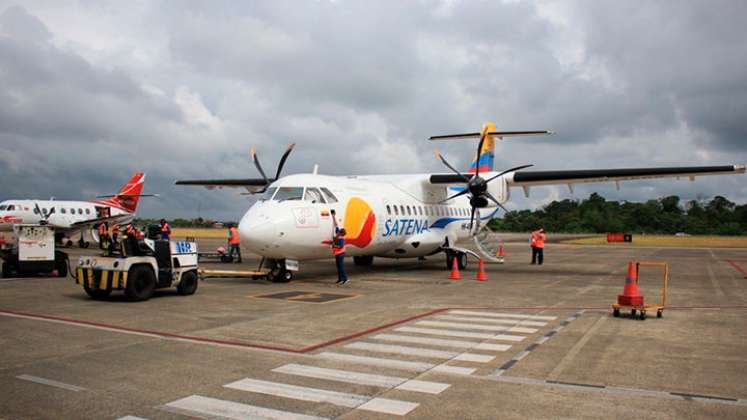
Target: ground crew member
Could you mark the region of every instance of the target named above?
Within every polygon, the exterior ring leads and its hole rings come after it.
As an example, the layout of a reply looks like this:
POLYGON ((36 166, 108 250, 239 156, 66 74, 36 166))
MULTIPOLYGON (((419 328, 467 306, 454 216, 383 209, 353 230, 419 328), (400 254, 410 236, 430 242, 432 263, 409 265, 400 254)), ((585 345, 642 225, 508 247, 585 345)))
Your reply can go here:
POLYGON ((240 249, 240 239, 238 230, 234 224, 228 224, 229 257, 233 258, 234 251, 237 255, 237 260, 234 261, 241 264, 242 260, 240 249))
POLYGON ((160 222, 160 231, 161 239, 166 241, 170 240, 171 230, 170 226, 169 225, 166 221, 165 219, 161 219, 160 222))
POLYGON ((536 230, 531 233, 532 260, 531 264, 543 265, 543 252, 546 238, 545 229, 541 228, 536 230))
POLYGON ((338 276, 337 284, 346 284, 348 281, 344 266, 344 260, 346 249, 345 239, 346 231, 344 228, 339 228, 335 216, 335 210, 331 210, 334 229, 334 236, 332 240, 326 240, 322 243, 328 244, 332 243, 332 251, 335 258, 338 276))
POLYGON ((111 232, 111 240, 109 248, 110 254, 113 254, 117 249, 119 245, 119 237, 120 229, 119 224, 115 223, 112 225, 111 232))
POLYGON ((104 250, 108 249, 109 235, 107 222, 101 222, 98 226, 99 243, 100 249, 104 250))

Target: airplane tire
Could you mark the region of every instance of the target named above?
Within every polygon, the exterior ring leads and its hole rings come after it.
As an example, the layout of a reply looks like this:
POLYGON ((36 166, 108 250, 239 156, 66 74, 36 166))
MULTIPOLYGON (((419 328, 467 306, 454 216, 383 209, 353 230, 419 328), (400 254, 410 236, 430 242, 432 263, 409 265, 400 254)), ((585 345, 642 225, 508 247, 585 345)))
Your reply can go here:
POLYGON ((272 282, 279 283, 286 283, 291 281, 293 277, 293 273, 285 268, 285 260, 278 260, 274 261, 274 265, 269 274, 269 277, 272 282))
POLYGON ((154 272, 149 266, 138 265, 131 268, 129 272, 127 283, 125 290, 125 296, 132 301, 144 301, 149 299, 153 295, 156 284, 156 280, 154 272))
POLYGON ((97 300, 103 299, 109 296, 111 292, 111 290, 107 289, 93 289, 89 288, 87 284, 84 281, 84 289, 85 291, 92 299, 97 300))
POLYGON ((451 270, 452 269, 453 261, 452 261, 455 256, 455 254, 454 253, 450 251, 446 251, 446 266, 447 270, 451 270))
POLYGON ((359 266, 371 266, 373 263, 374 257, 372 256, 354 256, 353 259, 354 265, 359 266))
POLYGON ((183 295, 191 295, 195 293, 198 287, 198 274, 194 271, 189 271, 182 274, 182 278, 179 285, 177 286, 177 290, 178 294, 183 295))
POLYGON ((466 253, 459 252, 456 256, 457 258, 458 266, 460 270, 463 270, 467 268, 467 257, 466 253))

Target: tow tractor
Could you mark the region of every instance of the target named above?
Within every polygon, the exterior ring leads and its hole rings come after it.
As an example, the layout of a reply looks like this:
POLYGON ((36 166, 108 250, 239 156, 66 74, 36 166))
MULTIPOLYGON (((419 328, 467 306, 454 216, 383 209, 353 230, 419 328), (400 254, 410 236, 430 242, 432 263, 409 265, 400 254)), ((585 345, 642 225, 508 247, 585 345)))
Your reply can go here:
POLYGON ((68 254, 55 250, 55 232, 52 226, 41 224, 18 224, 13 226, 15 239, 11 244, 6 243, 0 251, 0 258, 2 258, 2 277, 25 276, 32 276, 42 274, 51 274, 56 270, 58 277, 66 277, 68 273, 68 254))
POLYGON ((115 290, 122 290, 127 298, 132 301, 142 301, 150 299, 156 289, 175 287, 180 295, 191 295, 196 292, 198 285, 198 255, 196 242, 186 241, 138 240, 134 238, 128 238, 120 243, 114 254, 106 252, 102 255, 80 257, 76 269, 76 283, 82 286, 87 294, 94 299, 102 299, 107 297, 115 290))

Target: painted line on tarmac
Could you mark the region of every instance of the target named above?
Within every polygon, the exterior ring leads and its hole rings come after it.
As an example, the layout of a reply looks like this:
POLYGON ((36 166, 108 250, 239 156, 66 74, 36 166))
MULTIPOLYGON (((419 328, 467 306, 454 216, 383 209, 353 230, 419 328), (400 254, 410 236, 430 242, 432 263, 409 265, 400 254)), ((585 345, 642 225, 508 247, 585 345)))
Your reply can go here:
POLYGON ((505 363, 494 372, 493 375, 500 376, 513 367, 517 363, 550 339, 553 336, 559 332, 572 322, 579 318, 583 313, 585 311, 580 311, 562 321, 558 326, 549 331, 536 341, 521 352, 505 363))
POLYGON ((393 330, 397 332, 405 332, 422 334, 442 336, 465 338, 472 338, 488 340, 499 340, 517 342, 523 341, 526 337, 525 336, 486 333, 470 332, 454 330, 448 330, 428 328, 410 327, 400 327, 393 330))
POLYGON ((322 403, 327 403, 344 407, 395 415, 405 415, 419 406, 419 403, 355 394, 327 390, 316 388, 293 385, 282 383, 246 378, 223 386, 227 388, 292 399, 322 403))
POLYGON ((742 268, 735 262, 729 259, 727 259, 723 260, 727 262, 731 265, 739 272, 743 275, 744 278, 747 278, 747 271, 746 271, 742 268))
POLYGON ((337 361, 373 366, 397 369, 418 372, 424 372, 434 367, 435 365, 431 363, 403 361, 395 359, 380 358, 354 355, 350 354, 333 352, 323 352, 316 355, 316 357, 337 361))
POLYGON ((433 318, 439 319, 455 321, 478 322, 490 324, 506 324, 513 325, 532 326, 541 327, 547 325, 547 322, 539 321, 535 321, 512 319, 502 319, 466 316, 444 315, 437 315, 433 318))
POLYGON ((558 318, 555 316, 548 316, 528 315, 520 314, 500 313, 484 312, 461 310, 451 310, 450 313, 460 315, 469 315, 489 317, 500 318, 505 318, 526 319, 542 321, 552 321, 558 318))
POLYGON ((651 397, 673 400, 694 401, 732 405, 747 406, 747 400, 728 397, 656 390, 595 384, 568 382, 553 380, 546 380, 518 377, 488 375, 490 376, 479 376, 485 379, 514 384, 542 386, 549 387, 560 388, 620 395, 651 397))
POLYGON ((40 384, 54 387, 71 391, 78 392, 86 390, 85 388, 53 380, 30 375, 23 374, 15 377, 19 379, 40 384))
POLYGON ((496 357, 489 355, 466 353, 462 353, 439 350, 427 348, 413 347, 394 345, 380 344, 364 342, 354 342, 344 346, 347 348, 376 352, 396 354, 422 357, 426 358, 449 359, 482 363, 491 361, 496 357))
POLYGON ((197 417, 208 416, 208 418, 239 419, 249 419, 302 420, 325 420, 326 418, 307 415, 273 409, 196 395, 192 395, 166 404, 158 408, 178 414, 197 417))
POLYGON ((139 416, 126 415, 128 416, 121 417, 116 420, 148 420, 147 418, 137 417, 139 416))
POLYGON ((437 395, 450 387, 450 384, 428 381, 414 380, 404 377, 389 376, 336 369, 323 368, 315 366, 304 365, 291 363, 279 367, 272 370, 272 371, 286 374, 312 378, 329 380, 339 382, 375 386, 423 393, 437 395))
POLYGON ((462 349, 471 349, 495 351, 505 351, 511 348, 511 345, 486 343, 460 340, 440 339, 394 334, 378 334, 369 338, 373 339, 387 341, 438 346, 462 349))

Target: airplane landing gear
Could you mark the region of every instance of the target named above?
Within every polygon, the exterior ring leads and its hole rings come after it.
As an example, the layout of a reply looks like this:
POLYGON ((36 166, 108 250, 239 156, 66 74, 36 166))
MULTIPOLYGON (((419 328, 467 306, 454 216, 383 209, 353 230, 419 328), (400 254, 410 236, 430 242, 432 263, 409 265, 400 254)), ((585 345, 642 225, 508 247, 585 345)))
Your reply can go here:
POLYGON ((467 254, 463 252, 447 250, 446 252, 446 268, 451 271, 453 262, 451 261, 455 258, 457 259, 458 267, 461 271, 467 267, 467 254))
POLYGON ((356 266, 371 266, 373 263, 374 257, 372 256, 353 256, 353 261, 356 266))
POLYGON ((270 270, 268 274, 268 278, 273 282, 278 283, 286 283, 291 281, 293 277, 292 271, 287 270, 285 264, 285 260, 268 260, 270 270))

